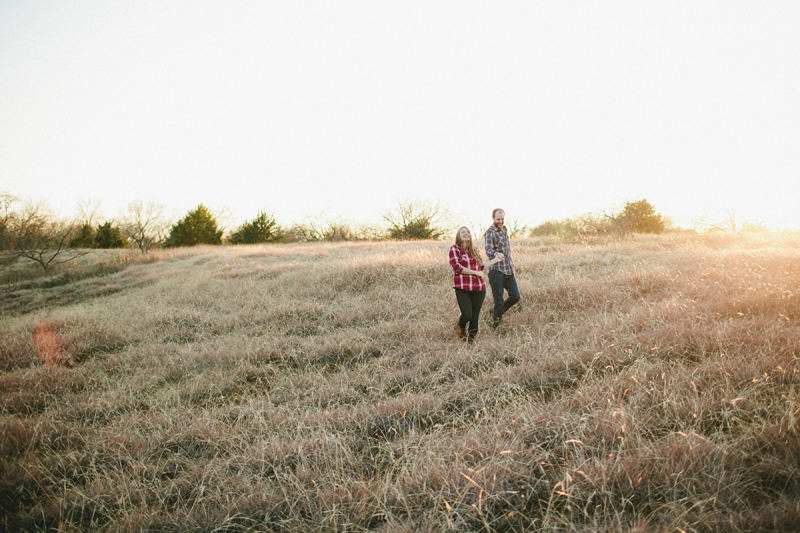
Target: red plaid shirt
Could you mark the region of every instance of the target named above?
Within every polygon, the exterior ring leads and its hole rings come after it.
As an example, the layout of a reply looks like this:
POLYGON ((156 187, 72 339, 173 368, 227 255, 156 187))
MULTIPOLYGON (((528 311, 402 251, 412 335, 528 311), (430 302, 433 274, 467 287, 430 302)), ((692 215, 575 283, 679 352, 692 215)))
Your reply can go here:
POLYGON ((457 245, 453 245, 450 249, 449 256, 449 261, 454 273, 454 279, 453 288, 463 289, 469 291, 478 291, 485 290, 486 286, 485 280, 481 276, 475 275, 462 275, 461 272, 464 268, 476 271, 480 271, 484 269, 483 265, 478 265, 476 260, 463 249, 457 245))

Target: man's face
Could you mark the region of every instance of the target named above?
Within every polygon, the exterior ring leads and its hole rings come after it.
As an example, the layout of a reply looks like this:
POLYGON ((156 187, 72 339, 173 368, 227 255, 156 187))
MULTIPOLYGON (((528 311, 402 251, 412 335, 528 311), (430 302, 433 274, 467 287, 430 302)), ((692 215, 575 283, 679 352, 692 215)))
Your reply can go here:
POLYGON ((505 214, 502 210, 498 210, 500 211, 497 211, 494 217, 494 223, 498 229, 502 229, 504 225, 504 218, 505 214))

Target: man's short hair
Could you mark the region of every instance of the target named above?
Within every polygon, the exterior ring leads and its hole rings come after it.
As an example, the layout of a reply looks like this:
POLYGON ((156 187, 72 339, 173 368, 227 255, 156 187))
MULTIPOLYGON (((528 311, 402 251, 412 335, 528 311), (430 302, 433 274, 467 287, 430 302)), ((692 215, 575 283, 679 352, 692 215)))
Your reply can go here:
POLYGON ((505 211, 501 208, 495 208, 492 213, 492 217, 493 219, 496 218, 497 211, 505 213, 503 212, 505 211))

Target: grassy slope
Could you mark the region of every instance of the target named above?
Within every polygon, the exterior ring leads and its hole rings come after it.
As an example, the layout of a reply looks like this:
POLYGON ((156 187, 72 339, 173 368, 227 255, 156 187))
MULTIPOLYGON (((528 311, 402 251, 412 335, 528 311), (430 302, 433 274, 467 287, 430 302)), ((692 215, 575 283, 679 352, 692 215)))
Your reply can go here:
POLYGON ((507 317, 499 334, 489 332, 490 294, 484 309, 478 344, 466 347, 455 340, 456 305, 446 261, 447 243, 324 244, 202 248, 157 254, 153 261, 71 266, 55 280, 6 285, 0 322, 0 524, 8 530, 27 529, 353 531, 526 530, 689 531, 800 528, 800 443, 798 387, 800 383, 800 240, 796 237, 660 236, 591 244, 526 239, 513 244, 523 302, 507 317), (59 337, 63 365, 43 365, 31 341, 34 325, 44 320, 59 337))

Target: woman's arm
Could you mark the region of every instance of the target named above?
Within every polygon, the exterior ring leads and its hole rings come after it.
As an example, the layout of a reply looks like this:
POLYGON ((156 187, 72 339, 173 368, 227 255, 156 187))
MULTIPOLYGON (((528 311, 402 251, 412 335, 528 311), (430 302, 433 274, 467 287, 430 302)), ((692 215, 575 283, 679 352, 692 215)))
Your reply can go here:
POLYGON ((486 262, 483 266, 487 268, 498 262, 503 260, 505 255, 501 253, 497 253, 494 257, 494 258, 486 262))
POLYGON ((486 276, 485 268, 503 259, 504 257, 502 253, 498 253, 496 257, 483 265, 477 265, 481 270, 473 270, 465 267, 461 264, 459 255, 457 252, 457 247, 453 246, 450 251, 449 258, 450 263, 455 273, 463 275, 472 275, 484 277, 486 276))

